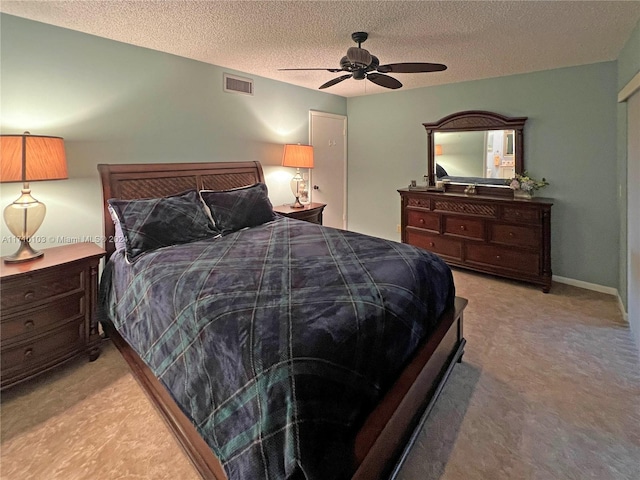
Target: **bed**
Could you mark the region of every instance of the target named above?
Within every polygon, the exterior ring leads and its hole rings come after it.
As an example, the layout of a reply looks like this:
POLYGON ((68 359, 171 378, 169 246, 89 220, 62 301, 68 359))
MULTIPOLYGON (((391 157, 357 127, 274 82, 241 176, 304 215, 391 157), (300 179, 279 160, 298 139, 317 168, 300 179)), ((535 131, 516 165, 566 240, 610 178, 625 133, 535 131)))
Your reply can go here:
POLYGON ((229 478, 347 478, 360 479, 395 478, 450 373, 464 352, 463 313, 467 300, 454 296, 451 288, 435 274, 447 276, 438 259, 414 247, 281 217, 219 236, 154 250, 129 263, 114 241, 118 239, 107 200, 118 199, 122 201, 170 196, 194 189, 218 192, 265 183, 259 162, 217 163, 98 165, 103 187, 107 263, 102 276, 100 318, 104 329, 131 368, 133 374, 203 478, 221 480, 229 478), (204 315, 182 313, 210 299, 211 293, 193 298, 207 289, 193 278, 216 277, 215 291, 227 292, 219 298, 241 295, 228 305, 255 304, 246 314, 215 303, 226 313, 211 315, 216 319, 193 331, 190 326, 204 315), (333 321, 343 316, 341 302, 351 310, 384 311, 384 321, 358 324, 358 339, 362 333, 364 347, 357 363, 351 355, 353 337, 348 329, 333 321), (397 268, 415 261, 419 270, 435 265, 433 276, 396 270, 393 284, 385 277, 388 265, 378 268, 387 256, 398 256, 397 268), (433 298, 404 301, 402 296, 415 297, 402 282, 413 275, 433 293, 433 298), (360 280, 341 281, 343 292, 323 273, 325 268, 342 276, 358 275, 370 277, 360 293, 352 289, 360 280), (272 325, 259 330, 263 311, 277 309, 290 320, 272 325), (167 285, 175 285, 184 280, 186 298, 173 294, 170 306, 155 307, 159 298, 167 298, 167 285), (243 386, 239 379, 246 373, 237 365, 262 366, 265 361, 269 365, 243 386), (245 351, 247 343, 260 355, 260 362, 228 356, 231 350, 245 351), (188 327, 165 318, 164 310, 179 309, 188 327), (253 277, 261 280, 260 294, 242 298, 253 277), (234 339, 226 327, 210 335, 212 324, 237 327, 241 341, 234 339), (293 388, 301 403, 280 401, 279 395, 289 395, 293 388), (231 274, 245 258, 246 279, 231 274), (287 271, 286 296, 274 286, 287 271), (331 365, 331 378, 320 377, 320 365, 331 365), (170 280, 143 279, 157 270, 170 280), (390 290, 400 292, 401 300, 387 301, 390 290), (149 301, 147 292, 159 288, 156 297, 149 301), (450 290, 437 301, 435 290, 450 290), (393 302, 402 313, 386 311, 393 302), (209 381, 209 388, 200 390, 201 379, 209 381), (419 321, 409 323, 405 317, 415 314, 419 321), (298 366, 274 370, 273 364, 298 366), (259 332, 247 342, 246 331, 259 332), (328 290, 336 301, 322 299, 328 290), (154 319, 140 328, 144 316, 154 319), (175 353, 177 343, 189 349, 175 353), (350 361, 367 371, 352 369, 350 361), (206 407, 214 404, 214 412, 207 414, 206 407), (268 376, 264 392, 258 388, 268 376), (235 402, 234 410, 221 408, 235 402), (297 271, 309 271, 310 275, 300 276, 297 271), (245 320, 251 329, 240 329, 245 320), (190 265, 184 272, 176 265, 190 265), (326 411, 326 418, 312 417, 326 411), (250 383, 252 395, 244 395, 250 383), (166 331, 180 331, 167 337, 166 331), (157 345, 169 345, 163 352, 157 345), (280 357, 286 349, 290 356, 280 357))

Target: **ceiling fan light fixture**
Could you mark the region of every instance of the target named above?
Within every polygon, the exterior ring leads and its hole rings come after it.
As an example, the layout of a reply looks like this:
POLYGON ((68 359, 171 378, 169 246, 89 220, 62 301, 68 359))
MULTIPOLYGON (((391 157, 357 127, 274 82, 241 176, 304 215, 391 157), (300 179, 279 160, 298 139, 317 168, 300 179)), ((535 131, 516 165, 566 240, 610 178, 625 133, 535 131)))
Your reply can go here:
POLYGON ((347 57, 351 64, 358 66, 365 67, 369 66, 372 60, 372 56, 368 50, 357 47, 350 47, 347 51, 347 57))

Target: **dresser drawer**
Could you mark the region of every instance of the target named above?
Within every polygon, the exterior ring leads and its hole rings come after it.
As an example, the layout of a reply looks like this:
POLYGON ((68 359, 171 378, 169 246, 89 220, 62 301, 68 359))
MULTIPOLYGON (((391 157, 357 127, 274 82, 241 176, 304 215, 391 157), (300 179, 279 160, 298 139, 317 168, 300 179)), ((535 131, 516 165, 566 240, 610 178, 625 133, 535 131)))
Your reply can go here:
POLYGON ((439 232, 440 228, 440 218, 438 214, 413 210, 407 210, 407 224, 410 226, 431 230, 435 232, 439 232))
POLYGON ((408 227, 406 233, 406 242, 412 245, 420 247, 440 255, 448 257, 452 259, 461 260, 462 256, 462 242, 455 239, 445 238, 441 236, 424 233, 414 228, 408 227))
POLYGON ((535 208, 504 206, 502 213, 502 219, 508 222, 516 222, 536 224, 540 224, 541 220, 540 213, 540 209, 535 208))
POLYGON ((57 271, 46 273, 47 272, 21 276, 16 279, 3 279, 2 291, 2 295, 0 299, 0 304, 3 311, 18 307, 26 308, 53 297, 60 295, 83 290, 85 287, 85 271, 80 267, 73 270, 65 271, 63 276, 57 271))
POLYGON ((540 261, 538 253, 525 252, 515 249, 489 245, 485 244, 476 244, 468 243, 466 245, 465 258, 467 263, 489 265, 505 269, 512 270, 525 275, 539 275, 540 271, 540 261))
POLYGON ((472 239, 480 240, 484 240, 484 223, 482 220, 465 217, 451 216, 446 216, 444 219, 444 233, 446 234, 459 236, 472 239))
POLYGON ((491 224, 489 231, 489 240, 493 243, 516 246, 519 246, 535 248, 540 248, 541 244, 540 239, 540 232, 539 228, 519 225, 495 224, 491 224))
POLYGON ((20 343, 8 348, 3 348, 0 360, 4 383, 5 377, 12 377, 19 373, 26 373, 42 368, 43 364, 49 363, 54 364, 70 352, 78 351, 85 341, 84 321, 76 321, 63 326, 59 329, 36 339, 20 343))
POLYGON ((0 325, 0 341, 4 344, 18 342, 27 338, 36 336, 52 328, 57 325, 63 324, 79 318, 85 314, 84 297, 84 292, 80 292, 69 296, 64 297, 49 304, 37 308, 25 313, 8 317, 4 316, 0 325))
POLYGON ((451 212, 486 217, 493 218, 497 218, 497 206, 492 204, 480 203, 473 201, 450 200, 436 199, 434 202, 434 210, 440 211, 451 212))

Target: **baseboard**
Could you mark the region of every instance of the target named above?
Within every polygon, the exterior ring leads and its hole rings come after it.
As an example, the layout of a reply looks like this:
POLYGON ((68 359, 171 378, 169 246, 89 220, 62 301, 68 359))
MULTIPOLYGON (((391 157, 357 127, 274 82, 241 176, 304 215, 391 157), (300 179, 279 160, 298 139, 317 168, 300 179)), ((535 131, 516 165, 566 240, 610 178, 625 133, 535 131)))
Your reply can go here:
POLYGON ((570 285, 585 289, 607 294, 616 296, 619 308, 623 316, 624 320, 628 322, 628 316, 621 298, 617 289, 615 288, 601 285, 564 277, 553 275, 552 280, 556 282, 570 285))
POLYGON ((616 288, 603 286, 602 285, 586 282, 569 278, 553 275, 552 280, 556 282, 570 285, 590 290, 617 296, 618 292, 616 288))

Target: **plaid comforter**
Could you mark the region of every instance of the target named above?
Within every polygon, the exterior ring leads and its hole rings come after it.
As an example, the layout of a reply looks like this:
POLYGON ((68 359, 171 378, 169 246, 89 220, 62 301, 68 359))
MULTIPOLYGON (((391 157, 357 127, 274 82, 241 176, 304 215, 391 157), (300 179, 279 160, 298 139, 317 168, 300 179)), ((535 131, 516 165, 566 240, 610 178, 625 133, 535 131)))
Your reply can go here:
POLYGON ((286 218, 217 238, 162 248, 142 255, 132 266, 126 263, 121 253, 115 253, 104 269, 101 286, 101 312, 150 367, 220 459, 230 479, 328 479, 348 477, 353 471, 352 444, 358 428, 401 370, 421 340, 434 328, 437 317, 453 302, 454 290, 451 271, 437 256, 412 246, 286 218))

